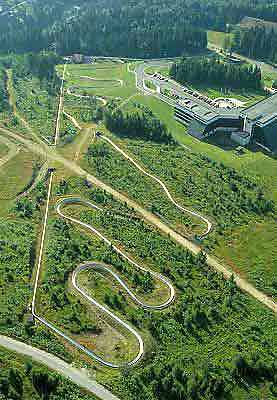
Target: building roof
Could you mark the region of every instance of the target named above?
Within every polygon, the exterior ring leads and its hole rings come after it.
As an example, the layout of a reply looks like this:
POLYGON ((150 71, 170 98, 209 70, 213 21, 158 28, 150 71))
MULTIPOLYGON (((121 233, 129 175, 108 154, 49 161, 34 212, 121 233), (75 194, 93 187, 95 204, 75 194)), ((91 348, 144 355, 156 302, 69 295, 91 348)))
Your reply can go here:
POLYGON ((188 129, 188 133, 193 136, 199 139, 203 139, 205 136, 205 130, 206 126, 200 122, 195 120, 193 120, 189 125, 188 129))
POLYGON ((277 94, 263 100, 248 108, 243 110, 242 115, 245 115, 250 119, 262 125, 265 125, 271 121, 276 114, 277 112, 277 94))

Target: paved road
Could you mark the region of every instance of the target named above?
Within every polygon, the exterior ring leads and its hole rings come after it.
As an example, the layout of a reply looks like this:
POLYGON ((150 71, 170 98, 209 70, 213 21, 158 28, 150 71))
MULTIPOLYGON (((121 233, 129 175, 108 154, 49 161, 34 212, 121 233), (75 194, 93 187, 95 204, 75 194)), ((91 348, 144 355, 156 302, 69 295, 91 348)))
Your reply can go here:
POLYGON ((98 397, 99 399, 106 400, 119 400, 119 398, 114 395, 101 385, 95 381, 91 379, 85 371, 75 368, 69 364, 55 356, 42 350, 36 348, 10 338, 5 336, 0 335, 0 345, 10 350, 32 358, 35 361, 41 363, 63 375, 79 386, 87 390, 98 397))
MULTIPOLYGON (((127 204, 131 208, 138 212, 144 219, 164 233, 172 238, 176 242, 196 254, 202 251, 201 247, 190 241, 177 233, 164 223, 160 219, 150 212, 146 210, 140 205, 123 194, 115 190, 111 187, 90 174, 74 162, 65 158, 60 154, 53 147, 51 148, 44 144, 38 144, 4 128, 0 127, 0 131, 24 144, 30 151, 43 156, 50 161, 58 161, 66 168, 75 174, 83 177, 93 184, 111 194, 115 198, 122 202, 127 204)), ((223 274, 225 278, 229 278, 233 275, 237 285, 244 291, 248 293, 269 308, 275 312, 277 312, 277 304, 269 297, 257 289, 246 280, 242 278, 229 268, 211 256, 207 255, 207 261, 210 266, 219 272, 223 274)))

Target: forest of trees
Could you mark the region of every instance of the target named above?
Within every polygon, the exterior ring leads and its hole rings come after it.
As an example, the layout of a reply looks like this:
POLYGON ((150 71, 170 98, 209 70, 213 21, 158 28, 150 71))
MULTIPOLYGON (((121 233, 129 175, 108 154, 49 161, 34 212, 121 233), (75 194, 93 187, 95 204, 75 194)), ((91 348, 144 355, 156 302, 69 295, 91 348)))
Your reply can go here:
POLYGON ((10 367, 5 366, 8 362, 8 354, 0 352, 0 355, 4 357, 4 368, 0 368, 0 400, 25 400, 30 399, 37 400, 41 399, 48 400, 77 400, 81 399, 86 400, 95 400, 94 396, 85 393, 71 382, 54 372, 39 366, 33 365, 32 361, 27 359, 23 365, 19 369, 18 360, 15 360, 14 354, 9 354, 13 362, 9 361, 10 367))
POLYGON ((184 19, 184 15, 176 17, 175 10, 167 9, 167 4, 161 1, 154 5, 148 1, 141 1, 134 6, 133 2, 119 0, 112 3, 108 0, 102 1, 83 1, 77 11, 73 6, 75 2, 70 0, 66 5, 64 1, 56 2, 51 1, 46 3, 39 0, 28 6, 28 13, 23 11, 15 16, 1 19, 0 34, 0 51, 5 52, 12 50, 19 52, 34 51, 39 51, 43 49, 55 49, 61 54, 77 52, 100 55, 110 55, 146 57, 174 56, 205 49, 207 42, 206 32, 195 27, 184 19), (64 3, 64 9, 60 6, 64 3))
POLYGON ((42 52, 38 53, 29 53, 22 55, 18 55, 11 57, 11 65, 13 69, 14 75, 14 79, 22 78, 25 79, 32 76, 38 78, 42 85, 47 89, 54 91, 60 86, 60 79, 57 74, 56 69, 56 65, 61 62, 62 62, 61 57, 57 56, 54 52, 42 52))
POLYGON ((104 117, 106 128, 115 133, 120 135, 125 136, 136 138, 142 138, 146 140, 151 140, 156 142, 168 144, 175 142, 171 134, 168 130, 165 124, 163 123, 157 118, 154 115, 150 110, 143 106, 142 110, 135 110, 130 113, 123 113, 120 109, 113 111, 110 107, 106 112, 104 117))
POLYGON ((243 29, 241 30, 239 38, 237 38, 234 44, 235 50, 251 58, 261 58, 277 64, 277 51, 276 53, 277 45, 277 32, 273 30, 269 30, 264 26, 257 26, 250 29, 243 29))
POLYGON ((220 59, 214 58, 194 58, 192 59, 184 59, 177 63, 174 63, 170 71, 170 76, 174 79, 181 83, 197 83, 214 84, 221 87, 243 88, 260 89, 262 81, 262 76, 260 68, 255 65, 235 65, 222 62, 220 59))
POLYGON ((7 79, 4 67, 1 63, 1 60, 0 63, 0 113, 4 111, 9 107, 8 98, 6 87, 6 79, 7 79))
POLYGON ((77 3, 73 0, 48 1, 40 0, 36 1, 18 9, 16 15, 1 17, 0 30, 0 52, 14 51, 18 52, 39 51, 43 49, 56 50, 61 54, 80 52, 99 55, 112 55, 136 57, 155 57, 180 55, 205 49, 207 42, 205 29, 225 30, 227 24, 236 24, 246 15, 263 18, 273 21, 277 19, 277 3, 264 0, 233 0, 229 1, 217 0, 198 1, 190 0, 175 0, 169 3, 164 0, 140 0, 136 2, 129 0, 116 0, 112 2, 108 0, 84 0, 77 3))
POLYGON ((3 71, 7 69, 11 68, 15 70, 17 76, 24 78, 28 77, 28 75, 32 75, 36 77, 41 81, 53 81, 57 76, 56 69, 56 65, 62 62, 62 58, 54 52, 50 51, 42 51, 37 53, 33 52, 28 52, 24 54, 16 54, 12 53, 4 55, 0 57, 0 70, 3 71))

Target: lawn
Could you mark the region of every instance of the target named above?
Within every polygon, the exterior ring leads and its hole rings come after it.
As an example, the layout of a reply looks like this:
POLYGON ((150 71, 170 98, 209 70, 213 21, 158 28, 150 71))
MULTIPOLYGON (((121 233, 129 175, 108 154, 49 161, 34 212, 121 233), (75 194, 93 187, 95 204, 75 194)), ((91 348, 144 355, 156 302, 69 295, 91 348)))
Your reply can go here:
POLYGON ((228 34, 224 32, 214 31, 209 30, 207 31, 208 39, 208 43, 213 45, 217 47, 218 48, 224 48, 224 47, 226 40, 229 41, 231 41, 233 37, 232 33, 228 34))
POLYGON ((6 163, 0 171, 0 216, 5 216, 13 205, 16 198, 18 194, 22 192, 32 179, 35 159, 33 154, 22 150, 22 151, 6 163))
POLYGON ((0 159, 4 157, 8 152, 9 150, 8 146, 3 143, 0 140, 0 159))
MULTIPOLYGON (((81 65, 73 64, 67 66, 66 81, 66 88, 76 88, 77 93, 83 94, 84 90, 89 95, 102 96, 108 98, 113 98, 117 97, 123 99, 125 99, 132 95, 136 90, 135 85, 135 75, 131 72, 128 71, 128 64, 116 63, 108 61, 106 62, 97 62, 91 65, 81 65), (82 76, 91 78, 93 79, 82 78, 82 76)), ((61 74, 62 66, 58 66, 59 73, 61 74)))
POLYGON ((150 67, 145 68, 145 72, 150 75, 153 75, 154 73, 158 73, 164 76, 169 76, 170 64, 169 66, 153 67, 152 66, 150 67))

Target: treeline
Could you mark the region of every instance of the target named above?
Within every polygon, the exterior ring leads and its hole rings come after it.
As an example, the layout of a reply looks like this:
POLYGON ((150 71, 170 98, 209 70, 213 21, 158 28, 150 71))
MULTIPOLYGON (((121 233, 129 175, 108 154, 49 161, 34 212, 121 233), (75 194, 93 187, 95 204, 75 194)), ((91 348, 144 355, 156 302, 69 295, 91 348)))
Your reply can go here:
POLYGON ((176 14, 175 9, 168 8, 167 2, 161 0, 154 4, 148 0, 142 0, 135 3, 124 0, 118 0, 111 3, 110 0, 85 1, 81 3, 57 1, 46 2, 39 0, 28 5, 28 14, 24 9, 15 16, 1 19, 0 36, 0 51, 7 52, 12 49, 17 52, 38 51, 51 48, 56 49, 61 54, 66 54, 74 52, 82 52, 87 54, 124 56, 133 57, 151 57, 174 56, 205 49, 207 42, 206 32, 191 24, 187 18, 188 11, 184 11, 184 4, 178 0, 178 6, 183 10, 182 15, 176 14), (74 6, 78 5, 78 9, 74 6))
POLYGON ((113 111, 110 107, 106 112, 104 118, 105 125, 107 129, 117 134, 133 138, 143 138, 143 139, 167 144, 175 142, 166 125, 157 118, 154 115, 151 110, 144 107, 140 110, 136 110, 132 112, 123 113, 120 109, 113 111))
POLYGON ((234 48, 239 52, 249 57, 254 59, 261 58, 272 62, 277 64, 277 51, 276 53, 277 45, 277 32, 273 30, 269 30, 262 26, 258 26, 250 29, 242 29, 240 32, 239 37, 234 44, 234 48))
MULTIPOLYGON (((18 361, 14 362, 14 358, 9 355, 13 362, 9 361, 10 367, 0 368, 0 396, 1 400, 18 400, 31 399, 36 400, 43 399, 48 400, 52 399, 59 400, 75 400, 79 399, 90 400, 95 400, 94 396, 85 393, 71 382, 68 381, 63 377, 54 372, 47 370, 46 368, 33 365, 31 361, 27 360, 21 367, 18 361)), ((4 355, 8 360, 8 354, 6 353, 4 355)))
POLYGON ((60 54, 79 52, 98 55, 110 55, 134 57, 152 57, 173 56, 205 49, 207 42, 206 34, 204 29, 225 30, 227 24, 237 24, 245 15, 277 21, 277 2, 265 0, 231 0, 227 2, 223 0, 174 0, 170 3, 165 0, 139 0, 135 2, 128 0, 85 0, 77 2, 76 0, 37 0, 19 8, 15 14, 11 16, 0 17, 0 51, 5 53, 10 51, 23 52, 33 51, 38 52, 44 49, 57 49, 60 54))
POLYGON ((183 84, 186 83, 202 83, 209 84, 211 83, 221 87, 244 88, 261 89, 262 77, 260 68, 255 65, 235 65, 223 62, 217 58, 199 58, 185 59, 185 58, 179 62, 173 64, 170 71, 170 76, 174 79, 183 84))
POLYGON ((0 63, 0 113, 8 109, 9 107, 8 97, 7 88, 6 84, 7 78, 4 66, 1 64, 1 60, 0 63))

